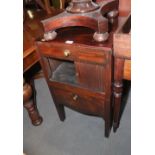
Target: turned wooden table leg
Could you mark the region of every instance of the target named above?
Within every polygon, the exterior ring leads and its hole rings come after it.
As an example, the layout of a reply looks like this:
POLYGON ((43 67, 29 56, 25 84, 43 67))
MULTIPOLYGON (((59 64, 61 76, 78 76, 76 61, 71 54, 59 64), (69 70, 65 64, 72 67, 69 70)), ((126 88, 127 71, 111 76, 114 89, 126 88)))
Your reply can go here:
POLYGON ((119 58, 115 58, 114 67, 114 108, 113 123, 113 129, 115 133, 118 127, 119 127, 120 117, 120 111, 122 98, 123 84, 123 78, 124 64, 124 60, 119 58))
POLYGON ((33 90, 31 86, 29 85, 31 84, 29 84, 24 81, 23 84, 23 104, 24 106, 27 110, 30 118, 33 125, 37 126, 41 124, 42 122, 42 118, 39 113, 37 108, 36 103, 34 99, 36 96, 35 97, 35 92, 33 92, 33 90))

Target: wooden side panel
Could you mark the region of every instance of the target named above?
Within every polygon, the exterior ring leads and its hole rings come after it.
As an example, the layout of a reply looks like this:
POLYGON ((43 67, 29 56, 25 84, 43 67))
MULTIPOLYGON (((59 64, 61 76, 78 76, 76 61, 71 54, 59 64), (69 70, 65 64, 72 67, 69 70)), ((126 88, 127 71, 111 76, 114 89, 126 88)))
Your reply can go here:
POLYGON ((103 85, 103 83, 104 79, 103 81, 104 75, 103 77, 104 66, 100 65, 90 64, 89 63, 75 62, 77 74, 78 83, 83 86, 88 88, 91 89, 98 91, 102 91, 104 90, 103 85))
POLYGON ((49 42, 38 42, 38 46, 40 50, 44 56, 49 56, 57 59, 66 60, 74 61, 76 60, 80 61, 93 63, 100 64, 105 64, 107 60, 107 53, 109 52, 108 49, 105 49, 105 50, 100 47, 95 48, 91 47, 91 48, 87 46, 76 45, 72 46, 74 45, 61 44, 49 42), (66 51, 70 53, 66 56, 65 53, 66 51))

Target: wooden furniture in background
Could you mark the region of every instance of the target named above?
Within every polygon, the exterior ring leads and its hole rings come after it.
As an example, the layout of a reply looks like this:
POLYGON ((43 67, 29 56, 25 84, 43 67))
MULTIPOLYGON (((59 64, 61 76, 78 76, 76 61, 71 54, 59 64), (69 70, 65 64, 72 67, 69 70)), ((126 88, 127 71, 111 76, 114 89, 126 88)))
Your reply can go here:
POLYGON ((35 50, 36 50, 35 42, 35 38, 36 38, 43 34, 43 27, 40 21, 41 20, 49 17, 52 15, 47 15, 46 11, 43 11, 25 10, 24 16, 23 31, 23 66, 24 64, 23 69, 25 73, 28 70, 35 64, 39 61, 39 59, 38 55, 35 50))
MULTIPOLYGON (((131 0, 118 0, 119 19, 118 23, 118 27, 115 33, 114 34, 114 39, 113 43, 114 49, 113 47, 114 61, 114 109, 113 124, 113 128, 115 132, 119 126, 120 118, 120 111, 122 103, 122 95, 124 87, 123 84, 123 79, 131 81, 131 30, 131 14, 130 16, 131 8, 131 0)), ((105 1, 103 0, 95 0, 98 2, 105 1)))
POLYGON ((52 3, 55 8, 64 9, 65 7, 65 3, 69 0, 52 0, 52 3))
POLYGON ((48 0, 35 0, 38 5, 44 10, 48 13, 46 14, 51 14, 52 10, 50 9, 52 9, 50 3, 50 1, 48 0))
POLYGON ((40 7, 48 13, 46 14, 51 14, 52 12, 55 8, 64 9, 65 5, 65 0, 52 0, 52 5, 51 7, 50 0, 35 0, 40 7))
POLYGON ((25 0, 23 2, 24 4, 24 8, 29 8, 33 9, 31 8, 38 10, 44 10, 47 14, 51 14, 55 9, 64 9, 64 8, 67 2, 68 4, 69 0, 25 0))
POLYGON ((33 125, 37 126, 41 124, 42 122, 42 118, 39 113, 37 108, 36 101, 36 94, 34 89, 33 91, 32 84, 30 86, 30 84, 25 82, 25 79, 23 82, 23 100, 24 106, 27 110, 30 118, 33 125))
MULTIPOLYGON (((35 40, 35 39, 43 34, 43 28, 41 23, 40 20, 50 17, 60 12, 60 10, 56 10, 49 15, 46 11, 42 10, 38 11, 32 10, 28 10, 30 11, 25 10, 23 28, 23 73, 25 74, 37 63, 38 63, 40 58, 39 57, 36 51, 35 40)), ((29 114, 31 121, 33 125, 38 125, 42 123, 42 118, 39 113, 37 108, 36 99, 36 93, 34 83, 34 75, 36 77, 34 74, 28 81, 32 81, 30 83, 26 82, 23 83, 23 102, 24 106, 27 110, 29 114)))
MULTIPOLYGON (((39 61, 39 57, 37 53, 36 52, 36 48, 34 44, 35 37, 38 35, 41 35, 42 31, 42 27, 41 24, 37 24, 39 23, 39 17, 35 17, 37 16, 37 13, 31 12, 32 14, 32 16, 25 12, 24 14, 23 33, 23 73, 27 72, 33 66, 39 61)), ((36 98, 35 87, 29 83, 26 83, 24 79, 23 86, 23 104, 24 106, 27 110, 30 118, 33 125, 40 125, 42 122, 42 118, 39 113, 37 107, 36 102, 36 98)))
POLYGON ((130 80, 131 80, 131 15, 129 14, 128 16, 123 18, 120 23, 120 25, 114 35, 114 75, 114 111, 113 126, 115 132, 119 126, 120 118, 120 112, 122 100, 123 83, 123 79, 130 80))

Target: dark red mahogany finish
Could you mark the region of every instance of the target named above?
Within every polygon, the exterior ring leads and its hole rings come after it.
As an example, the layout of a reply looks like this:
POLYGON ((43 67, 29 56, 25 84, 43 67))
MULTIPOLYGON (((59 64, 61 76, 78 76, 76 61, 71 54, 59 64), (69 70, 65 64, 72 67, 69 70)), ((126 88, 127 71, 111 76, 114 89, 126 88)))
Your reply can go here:
POLYGON ((24 80, 23 83, 23 104, 24 106, 27 110, 30 118, 33 125, 37 126, 41 124, 43 119, 42 118, 39 113, 36 105, 35 98, 36 96, 34 95, 36 95, 34 91, 32 89, 31 85, 27 83, 24 80))
POLYGON ((123 79, 130 80, 131 80, 131 40, 131 30, 130 32, 131 24, 131 17, 130 12, 126 18, 125 16, 123 21, 122 19, 122 25, 121 23, 114 35, 114 75, 114 108, 113 127, 115 132, 119 126, 120 118, 120 111, 122 100, 123 83, 123 79))
POLYGON ((56 35, 56 34, 55 30, 66 27, 75 26, 81 26, 90 28, 94 30, 96 32, 92 35, 94 39, 95 40, 99 42, 105 41, 107 40, 109 35, 108 33, 117 26, 118 8, 118 2, 115 0, 103 0, 103 1, 99 3, 95 3, 90 0, 72 0, 70 4, 66 9, 65 11, 56 16, 47 19, 42 21, 42 22, 44 26, 45 34, 45 39, 47 40, 51 40, 55 39, 56 35))
MULTIPOLYGON (((37 11, 31 10, 33 17, 30 16, 25 10, 24 14, 23 33, 23 73, 25 73, 29 71, 39 60, 40 59, 36 51, 35 41, 35 37, 36 38, 44 33, 42 23, 39 21, 49 17, 50 16, 60 13, 60 10, 56 10, 51 13, 50 15, 45 12, 47 11, 37 11)), ((27 110, 30 117, 31 121, 33 125, 38 125, 42 123, 42 119, 37 108, 36 98, 35 91, 35 86, 33 82, 29 83, 24 83, 23 88, 23 102, 24 106, 27 110)), ((34 79, 34 77, 30 77, 32 82, 34 79)), ((28 81, 29 81, 31 80, 26 79, 28 81)))
POLYGON ((66 106, 77 111, 85 114, 99 116, 105 120, 105 136, 108 138, 112 124, 112 119, 111 93, 111 86, 112 78, 111 80, 112 47, 112 34, 110 34, 108 41, 100 43, 94 41, 92 37, 93 31, 87 28, 75 27, 73 28, 67 28, 59 30, 58 35, 56 39, 52 41, 45 41, 41 39, 37 41, 38 53, 40 54, 42 67, 50 90, 53 97, 56 108, 60 118, 62 121, 65 119, 65 115, 64 106, 66 106), (72 44, 67 44, 66 42, 68 40, 75 42, 72 44))
MULTIPOLYGON (((130 66, 131 62, 130 37, 130 31, 124 31, 124 24, 129 25, 126 19, 126 14, 129 14, 128 9, 129 6, 124 4, 123 0, 119 0, 119 13, 118 28, 117 25, 117 15, 118 17, 117 7, 118 1, 110 0, 106 0, 96 4, 89 0, 78 1, 72 0, 71 5, 62 13, 61 13, 56 16, 42 21, 45 31, 44 36, 37 41, 37 50, 41 58, 41 64, 50 90, 53 97, 56 108, 60 118, 63 122, 65 119, 65 113, 64 108, 65 106, 85 114, 93 115, 101 117, 105 120, 105 136, 108 138, 112 124, 115 132, 119 125, 120 109, 123 85, 122 80, 126 79, 130 80, 130 66), (112 96, 114 99, 114 104, 112 104, 112 96), (85 8, 86 4, 90 7, 85 8), (113 81, 115 85, 111 85, 113 81), (54 33, 56 29, 57 33, 54 33), (123 11, 127 10, 127 12, 123 11)), ((130 4, 130 1, 126 0, 126 4, 130 4)), ((129 29, 128 25, 127 29, 129 29)))

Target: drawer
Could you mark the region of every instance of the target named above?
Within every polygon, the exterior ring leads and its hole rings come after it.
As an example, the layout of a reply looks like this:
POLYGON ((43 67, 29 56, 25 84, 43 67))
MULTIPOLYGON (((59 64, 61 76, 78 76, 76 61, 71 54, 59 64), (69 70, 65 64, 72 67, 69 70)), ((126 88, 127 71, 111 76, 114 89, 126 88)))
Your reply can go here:
POLYGON ((54 99, 56 103, 65 105, 66 106, 77 111, 87 114, 90 114, 99 116, 103 116, 104 114, 104 96, 100 97, 102 96, 97 95, 94 93, 90 92, 87 90, 82 90, 81 87, 79 92, 78 88, 76 89, 69 90, 69 89, 52 88, 51 90, 54 96, 54 99))
POLYGON ((106 52, 102 50, 89 48, 90 49, 84 48, 83 48, 78 51, 77 60, 81 62, 84 62, 89 63, 102 65, 106 64, 109 59, 108 52, 106 54, 106 52))
POLYGON ((111 50, 107 48, 108 49, 104 49, 100 47, 86 46, 77 44, 67 45, 69 44, 60 43, 38 42, 37 44, 42 55, 49 56, 55 58, 67 60, 76 61, 84 62, 89 63, 102 64, 100 65, 107 63, 107 61, 109 58, 109 54, 111 54, 111 50))
POLYGON ((42 42, 44 43, 39 42, 38 44, 39 48, 39 50, 41 53, 42 54, 49 57, 60 59, 65 60, 69 60, 74 61, 76 56, 76 54, 74 50, 72 50, 68 45, 67 47, 62 45, 62 46, 58 44, 53 44, 46 42, 42 42))

